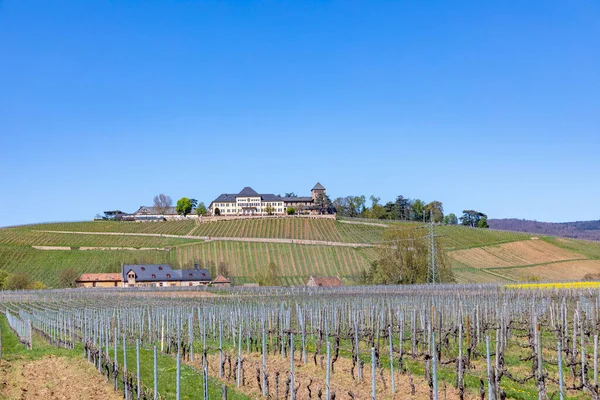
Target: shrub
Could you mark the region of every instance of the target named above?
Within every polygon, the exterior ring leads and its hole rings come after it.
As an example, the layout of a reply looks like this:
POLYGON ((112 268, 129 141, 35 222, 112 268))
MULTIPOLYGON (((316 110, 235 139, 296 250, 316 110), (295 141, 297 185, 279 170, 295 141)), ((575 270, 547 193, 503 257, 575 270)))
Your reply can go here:
POLYGON ((16 273, 11 275, 10 275, 5 279, 4 283, 5 289, 10 290, 22 290, 30 288, 31 282, 28 275, 24 273, 16 273))
POLYGON ((58 277, 59 283, 61 287, 74 288, 76 287, 76 281, 79 276, 78 272, 73 268, 70 267, 65 269, 60 272, 58 277))
POLYGON ((294 207, 290 207, 286 209, 288 210, 286 211, 288 215, 294 215, 296 213, 296 209, 294 207))

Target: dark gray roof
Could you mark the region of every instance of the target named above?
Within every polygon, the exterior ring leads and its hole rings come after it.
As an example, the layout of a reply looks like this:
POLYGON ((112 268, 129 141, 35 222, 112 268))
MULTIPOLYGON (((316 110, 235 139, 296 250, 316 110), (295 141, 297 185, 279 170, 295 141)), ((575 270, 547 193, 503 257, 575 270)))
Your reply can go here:
POLYGON ((250 187, 245 187, 239 192, 238 196, 241 197, 255 197, 260 196, 255 190, 250 187))
POLYGON ((131 265, 124 264, 122 268, 122 277, 124 281, 127 281, 127 274, 133 270, 136 275, 136 281, 143 282, 172 281, 210 281, 211 279, 209 271, 205 269, 197 269, 174 270, 167 264, 153 264, 131 265), (170 278, 166 276, 170 274, 170 278))
POLYGON ((312 197, 282 197, 281 200, 283 200, 285 202, 310 202, 312 201, 312 197))
POLYGON ((315 186, 314 186, 312 190, 326 190, 325 187, 318 182, 317 182, 315 186))
MULTIPOLYGON (((140 208, 133 214, 136 215, 158 215, 153 206, 140 206, 140 208)), ((159 215, 177 215, 176 207, 169 207, 164 213, 159 215)))
POLYGON ((216 198, 213 202, 235 202, 238 195, 236 194, 222 194, 216 198))

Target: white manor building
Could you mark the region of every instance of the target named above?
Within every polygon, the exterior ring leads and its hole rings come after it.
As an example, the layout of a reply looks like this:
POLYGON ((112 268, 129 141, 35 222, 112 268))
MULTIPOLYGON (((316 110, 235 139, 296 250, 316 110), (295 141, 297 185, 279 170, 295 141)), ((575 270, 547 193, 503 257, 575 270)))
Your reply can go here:
POLYGON ((250 187, 246 187, 236 194, 222 194, 212 201, 209 206, 209 210, 212 215, 230 216, 245 215, 286 215, 288 208, 293 207, 299 214, 305 214, 318 213, 315 204, 315 200, 319 194, 325 195, 326 189, 318 182, 311 191, 311 197, 287 197, 271 194, 259 194, 250 187))

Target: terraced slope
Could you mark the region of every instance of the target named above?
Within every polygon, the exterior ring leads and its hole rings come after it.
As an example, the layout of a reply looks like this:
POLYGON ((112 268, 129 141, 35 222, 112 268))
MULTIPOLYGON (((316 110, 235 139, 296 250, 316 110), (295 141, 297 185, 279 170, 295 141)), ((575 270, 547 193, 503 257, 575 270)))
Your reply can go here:
POLYGON ((328 219, 287 218, 261 219, 255 219, 230 220, 200 223, 191 233, 192 235, 216 237, 232 237, 241 238, 245 237, 287 239, 296 239, 354 243, 375 243, 381 241, 382 232, 387 228, 379 226, 373 226, 361 224, 348 224, 328 219))
MULTIPOLYGON (((40 280, 50 286, 56 286, 58 273, 62 269, 72 267, 81 272, 118 272, 122 263, 170 263, 176 267, 191 267, 196 260, 206 263, 226 264, 234 281, 238 283, 255 281, 257 271, 273 260, 282 268, 285 282, 289 284, 302 284, 310 274, 327 275, 338 275, 350 283, 377 257, 376 247, 359 248, 335 246, 228 241, 227 238, 297 239, 345 243, 359 243, 375 245, 383 240, 383 233, 393 229, 406 229, 418 227, 423 224, 402 222, 310 219, 296 218, 258 219, 198 223, 192 220, 154 223, 112 222, 87 222, 42 224, 0 229, 0 269, 10 272, 25 271, 35 280, 40 280), (221 240, 204 242, 206 236, 221 240), (187 237, 164 237, 165 234, 187 237), (113 235, 121 232, 128 235, 113 235)), ((511 282, 537 278, 541 280, 565 280, 580 279, 589 274, 600 273, 600 243, 548 237, 538 237, 529 234, 468 228, 460 226, 441 226, 435 228, 443 246, 448 252, 458 282, 511 282)))

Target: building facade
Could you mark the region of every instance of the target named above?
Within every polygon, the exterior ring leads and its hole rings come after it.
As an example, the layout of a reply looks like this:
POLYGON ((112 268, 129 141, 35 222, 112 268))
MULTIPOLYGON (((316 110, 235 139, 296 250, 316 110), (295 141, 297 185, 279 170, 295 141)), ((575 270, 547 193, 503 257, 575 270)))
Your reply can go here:
POLYGON ((88 288, 95 287, 102 287, 106 288, 115 287, 122 287, 122 281, 121 274, 117 273, 84 273, 76 280, 77 287, 84 287, 88 288))
POLYGON ((294 208, 298 214, 316 214, 317 210, 315 204, 315 200, 319 194, 326 195, 326 189, 318 182, 311 191, 311 196, 301 197, 287 197, 271 194, 260 194, 250 187, 246 187, 236 194, 222 194, 210 203, 209 210, 212 215, 232 216, 259 215, 286 215, 289 208, 294 208))
POLYGON ((196 266, 194 269, 174 270, 167 264, 157 264, 129 265, 123 264, 121 276, 122 277, 123 287, 157 287, 180 286, 193 286, 208 285, 211 281, 211 277, 209 271, 205 269, 200 269, 196 266))

